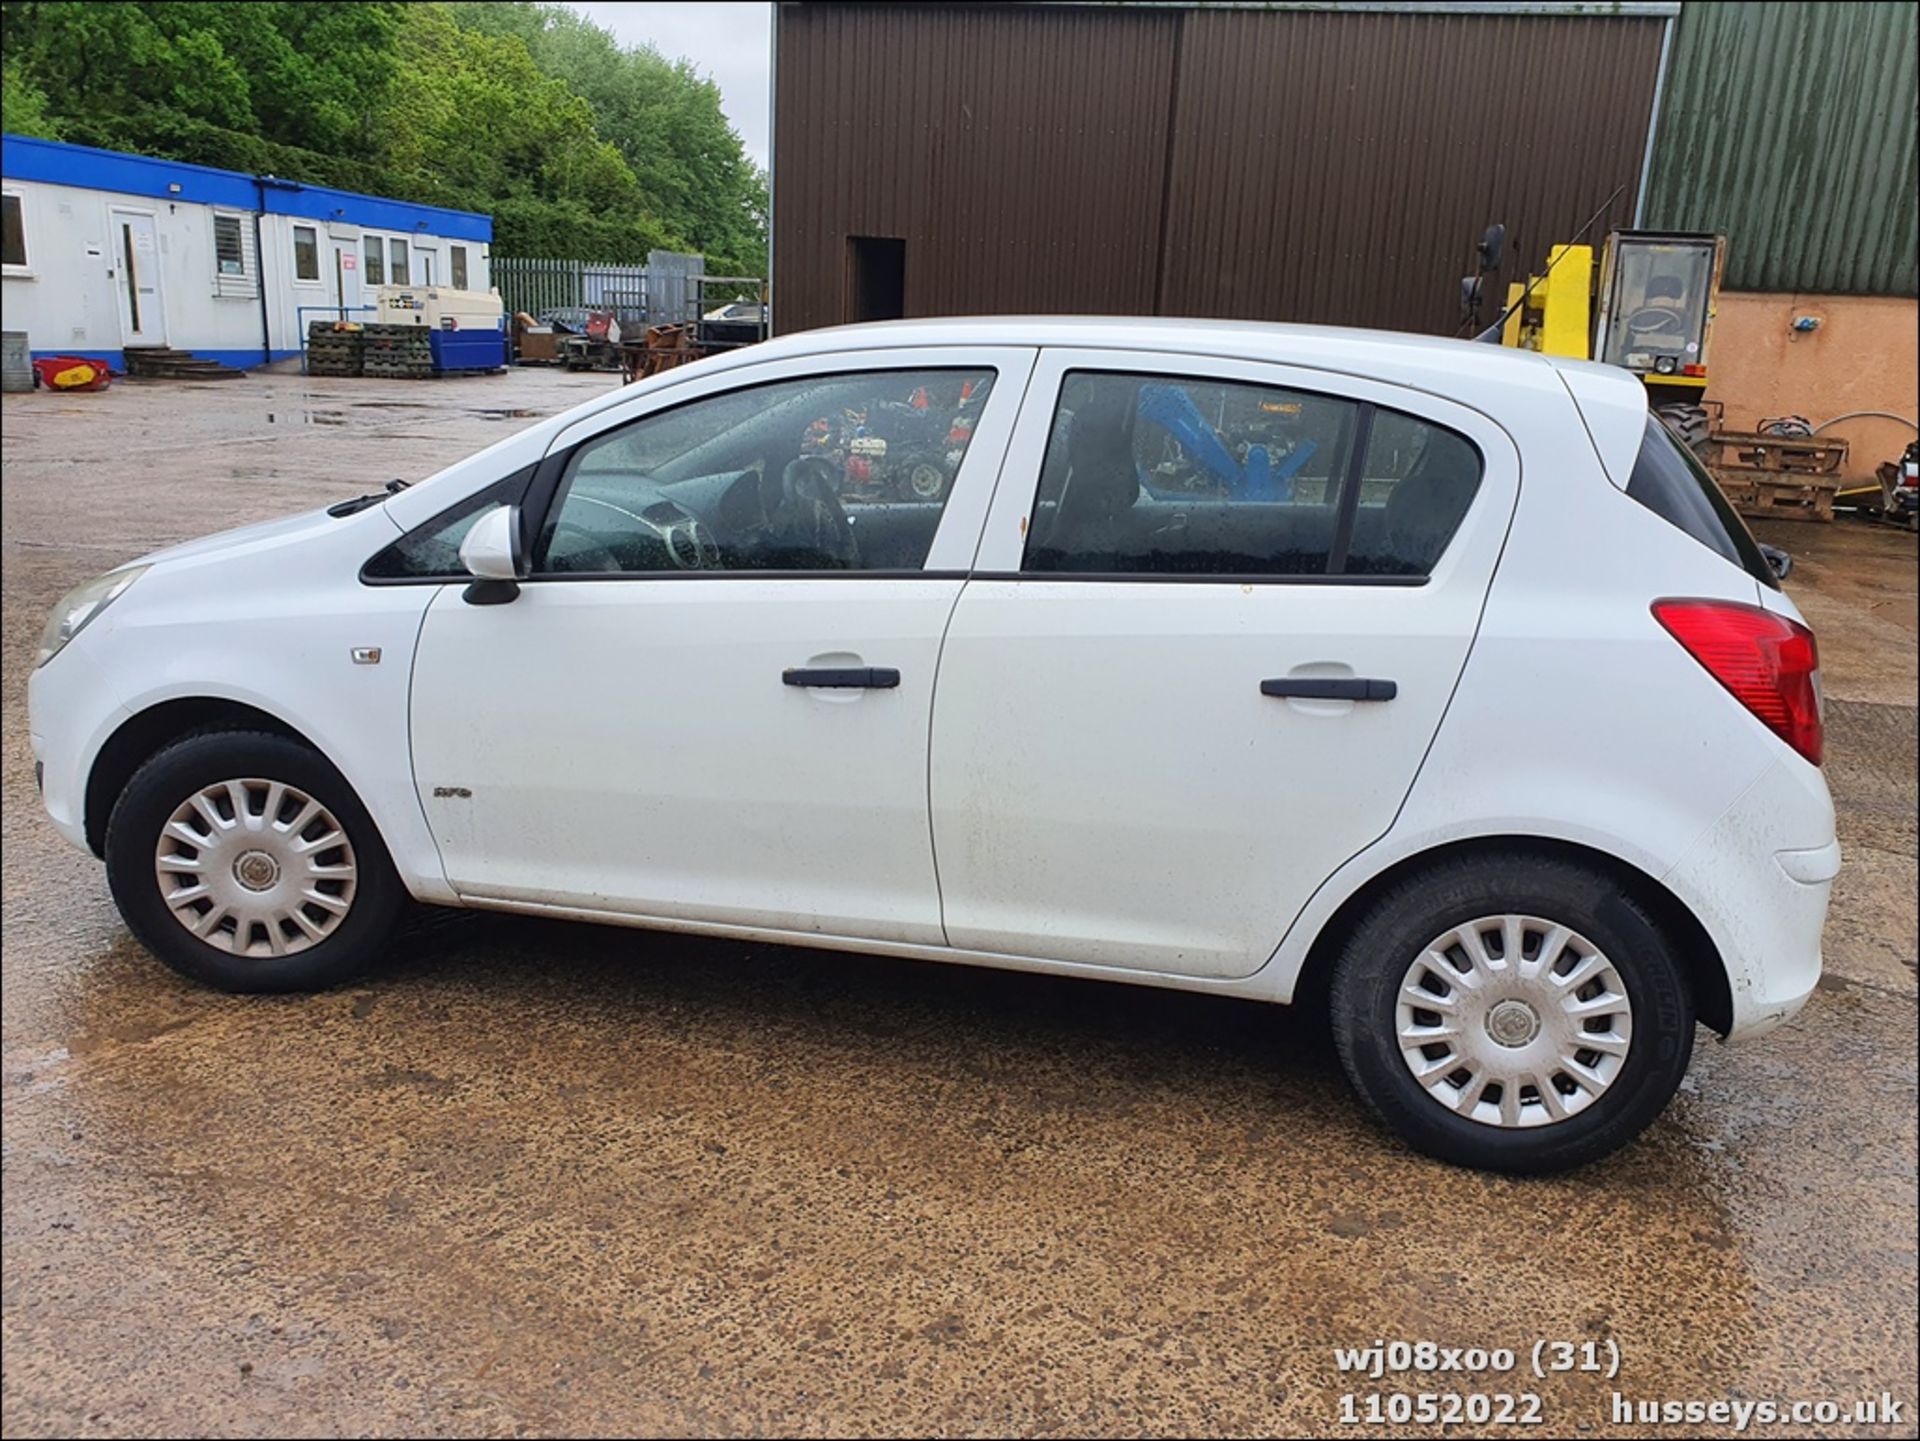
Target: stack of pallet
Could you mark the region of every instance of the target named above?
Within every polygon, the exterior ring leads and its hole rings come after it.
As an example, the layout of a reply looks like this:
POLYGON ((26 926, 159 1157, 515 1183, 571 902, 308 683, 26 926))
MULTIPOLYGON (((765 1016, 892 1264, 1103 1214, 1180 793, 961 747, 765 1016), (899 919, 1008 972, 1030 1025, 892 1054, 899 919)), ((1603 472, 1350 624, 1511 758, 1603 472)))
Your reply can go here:
POLYGON ((1758 518, 1830 521, 1848 446, 1845 440, 1718 430, 1709 436, 1709 467, 1726 496, 1741 514, 1758 518))
POLYGON ((365 327, 361 373, 369 377, 408 378, 429 378, 432 373, 431 333, 424 326, 371 324, 365 327))
POLYGON ((307 372, 312 375, 353 377, 362 374, 363 332, 360 326, 332 321, 312 321, 309 326, 307 353, 307 372))

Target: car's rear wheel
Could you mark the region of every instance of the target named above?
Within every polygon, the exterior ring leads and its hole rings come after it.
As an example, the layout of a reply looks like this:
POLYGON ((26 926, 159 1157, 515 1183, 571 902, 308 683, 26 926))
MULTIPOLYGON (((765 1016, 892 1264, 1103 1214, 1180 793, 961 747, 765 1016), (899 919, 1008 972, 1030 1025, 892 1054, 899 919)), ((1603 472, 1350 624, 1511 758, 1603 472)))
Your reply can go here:
POLYGON ((1691 1054, 1694 1008, 1683 963, 1651 916, 1606 875, 1566 860, 1518 853, 1467 857, 1440 864, 1393 884, 1355 929, 1335 965, 1330 992, 1334 1035, 1344 1066, 1363 1099, 1409 1144, 1444 1161, 1493 1170, 1537 1173, 1568 1168, 1610 1153, 1633 1139, 1660 1113, 1683 1077, 1691 1054))
POLYGON ((404 902, 403 890, 372 821, 340 773, 313 749, 281 735, 228 731, 193 734, 154 755, 131 778, 110 817, 105 849, 109 884, 122 915, 143 945, 180 974, 224 990, 242 992, 313 990, 340 983, 365 969, 379 955, 404 902))

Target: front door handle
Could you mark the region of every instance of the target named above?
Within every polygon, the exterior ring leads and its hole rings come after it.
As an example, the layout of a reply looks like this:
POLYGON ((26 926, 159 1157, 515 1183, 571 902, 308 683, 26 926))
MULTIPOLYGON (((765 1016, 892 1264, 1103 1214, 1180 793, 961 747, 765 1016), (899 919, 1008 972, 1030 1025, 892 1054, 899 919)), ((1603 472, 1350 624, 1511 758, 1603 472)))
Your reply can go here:
POLYGON ((1264 680, 1259 684, 1262 695, 1275 697, 1372 702, 1389 701, 1397 696, 1397 683, 1386 679, 1334 677, 1291 677, 1264 680))
POLYGON ((783 672, 782 679, 785 685, 812 688, 894 688, 899 686, 901 677, 898 669, 879 667, 852 667, 848 668, 789 668, 783 672))

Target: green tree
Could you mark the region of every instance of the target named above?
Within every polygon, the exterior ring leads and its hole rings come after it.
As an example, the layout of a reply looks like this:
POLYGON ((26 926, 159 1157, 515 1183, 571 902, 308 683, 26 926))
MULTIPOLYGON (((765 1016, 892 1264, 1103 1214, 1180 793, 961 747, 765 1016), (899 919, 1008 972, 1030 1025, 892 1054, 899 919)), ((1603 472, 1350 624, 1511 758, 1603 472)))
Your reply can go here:
POLYGON ((765 253, 765 186, 724 119, 713 84, 645 48, 627 50, 568 10, 522 3, 455 5, 379 0, 265 0, 223 5, 184 0, 0 0, 6 129, 492 213, 502 251, 635 261, 654 247, 700 248, 714 268, 759 272, 765 253))
POLYGON ((671 63, 649 46, 622 48, 610 33, 563 6, 516 0, 473 0, 450 7, 461 24, 480 32, 522 42, 541 69, 590 102, 598 133, 617 147, 635 175, 647 206, 709 259, 711 269, 760 274, 765 267, 767 191, 765 175, 747 158, 739 136, 726 120, 717 87, 685 62, 671 63))
POLYGON ((61 127, 51 115, 46 95, 10 57, 0 64, 0 129, 7 133, 46 139, 61 139, 61 127))

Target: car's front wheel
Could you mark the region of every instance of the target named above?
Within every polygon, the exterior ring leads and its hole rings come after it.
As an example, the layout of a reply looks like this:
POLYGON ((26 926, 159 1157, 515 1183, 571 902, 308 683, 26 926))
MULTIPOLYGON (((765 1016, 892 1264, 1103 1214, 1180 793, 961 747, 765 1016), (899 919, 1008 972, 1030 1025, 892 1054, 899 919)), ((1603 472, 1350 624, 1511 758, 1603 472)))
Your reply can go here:
POLYGON ((1462 857, 1393 884, 1351 935, 1335 965, 1330 992, 1334 1035, 1344 1066, 1363 1099, 1409 1144, 1444 1161, 1501 1172, 1544 1172, 1572 1167, 1610 1153, 1633 1139, 1661 1112, 1683 1077, 1691 1054, 1695 1014, 1684 965, 1652 917, 1603 873, 1561 859, 1518 853, 1462 857))
POLYGON ((229 992, 272 992, 322 989, 351 978, 377 958, 404 904, 404 891, 370 817, 338 770, 312 749, 283 735, 219 730, 188 736, 154 755, 132 777, 111 813, 105 848, 108 879, 116 904, 137 938, 166 964, 187 977, 229 992))

